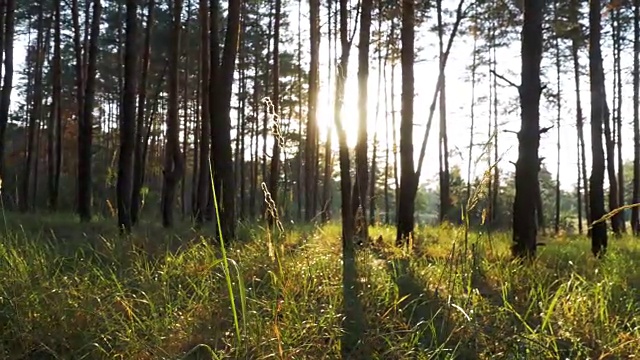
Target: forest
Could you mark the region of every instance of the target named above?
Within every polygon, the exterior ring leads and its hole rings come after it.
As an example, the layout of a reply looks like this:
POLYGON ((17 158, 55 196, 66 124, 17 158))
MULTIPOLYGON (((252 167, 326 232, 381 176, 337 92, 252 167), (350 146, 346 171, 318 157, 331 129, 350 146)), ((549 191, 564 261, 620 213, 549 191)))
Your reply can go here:
POLYGON ((640 214, 640 0, 31 0, 0 0, 0 359, 624 359, 640 354, 640 214))

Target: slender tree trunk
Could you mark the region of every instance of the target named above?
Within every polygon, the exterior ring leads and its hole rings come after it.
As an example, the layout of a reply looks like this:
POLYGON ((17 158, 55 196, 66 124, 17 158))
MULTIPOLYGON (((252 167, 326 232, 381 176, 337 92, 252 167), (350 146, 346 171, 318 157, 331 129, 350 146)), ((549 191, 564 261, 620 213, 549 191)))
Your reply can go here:
POLYGON ((413 127, 414 81, 414 19, 415 13, 413 0, 403 0, 402 6, 401 51, 402 81, 400 139, 401 172, 400 197, 398 203, 397 228, 397 236, 396 241, 398 245, 408 242, 414 228, 414 217, 415 197, 417 189, 418 175, 414 170, 413 127))
POLYGON ((87 59, 87 66, 85 88, 83 103, 83 112, 82 116, 79 120, 78 143, 78 212, 81 222, 87 222, 91 220, 92 204, 92 145, 93 117, 95 90, 97 67, 98 39, 100 28, 100 18, 102 10, 102 6, 100 0, 93 0, 93 16, 91 22, 91 28, 87 59))
POLYGON ((209 97, 210 99, 210 79, 211 75, 210 66, 211 62, 210 55, 210 41, 209 37, 210 27, 208 0, 199 0, 199 7, 200 37, 200 88, 199 95, 201 99, 199 153, 198 157, 200 161, 199 166, 197 189, 197 204, 195 217, 198 224, 202 224, 205 219, 206 210, 209 202, 211 183, 210 173, 209 169, 210 149, 209 139, 210 137, 210 120, 211 118, 209 97))
MULTIPOLYGON (((556 80, 557 103, 556 106, 557 113, 556 114, 556 124, 557 136, 556 147, 557 153, 556 172, 555 195, 555 208, 554 233, 558 235, 560 228, 561 188, 560 190, 561 154, 561 127, 562 105, 562 90, 560 82, 561 80, 561 58, 559 37, 557 35, 554 40, 555 54, 556 80)), ((555 0, 554 3, 554 14, 557 20, 559 18, 557 5, 559 1, 555 0)))
MULTIPOLYGON (((313 202, 314 196, 314 192, 317 191, 317 178, 314 177, 314 172, 318 165, 318 160, 315 156, 317 153, 316 147, 317 143, 316 139, 318 130, 317 125, 317 110, 319 86, 319 58, 320 40, 321 36, 320 31, 320 0, 309 0, 310 42, 310 61, 309 80, 307 125, 306 130, 305 165, 305 185, 306 189, 305 194, 305 221, 311 221, 315 216, 313 202)), ((323 201, 328 200, 323 195, 323 201)), ((331 25, 327 26, 330 30, 331 25)), ((324 183, 325 188, 328 185, 324 183)))
POLYGON ((9 118, 9 109, 11 98, 11 94, 13 86, 13 56, 14 44, 15 22, 15 8, 16 4, 15 0, 6 0, 4 22, 4 29, 0 29, 3 33, 3 37, 0 41, 3 43, 4 53, 4 70, 2 91, 0 97, 0 178, 3 178, 5 174, 5 138, 6 130, 9 118))
POLYGON ((451 206, 449 171, 448 144, 447 132, 446 86, 446 81, 444 73, 444 47, 443 38, 444 26, 442 16, 442 0, 436 0, 438 27, 439 51, 440 71, 442 74, 442 87, 440 92, 439 101, 440 124, 439 139, 439 170, 440 192, 440 222, 449 220, 449 214, 451 206))
POLYGON ((172 0, 171 4, 171 12, 172 16, 169 61, 169 74, 168 105, 166 127, 166 141, 164 159, 162 196, 161 204, 162 223, 165 228, 173 227, 174 223, 174 215, 173 215, 177 186, 183 176, 184 170, 184 165, 180 147, 179 132, 179 119, 178 115, 179 107, 179 93, 178 84, 179 56, 181 49, 181 26, 182 0, 172 0))
POLYGON ((540 65, 542 54, 542 37, 543 1, 539 0, 525 0, 524 7, 524 21, 522 33, 522 63, 520 93, 521 109, 521 128, 518 134, 519 148, 519 155, 516 164, 515 183, 516 191, 513 209, 513 256, 518 257, 534 257, 536 252, 537 239, 536 219, 535 215, 536 211, 541 212, 540 208, 531 203, 531 199, 536 197, 536 192, 539 192, 538 173, 540 164, 538 154, 540 136, 539 131, 539 106, 541 89, 540 78, 540 65))
POLYGON ((344 92, 348 66, 351 45, 348 38, 347 9, 347 0, 339 0, 340 10, 339 12, 341 53, 340 60, 337 70, 334 110, 334 120, 339 142, 340 175, 341 183, 341 193, 342 207, 341 211, 342 219, 342 232, 343 252, 349 254, 353 252, 354 221, 351 200, 351 180, 349 151, 347 143, 347 135, 343 125, 341 116, 344 98, 344 92))
POLYGON ((137 41, 138 35, 137 0, 126 0, 126 26, 124 64, 124 90, 122 106, 120 113, 120 144, 117 189, 118 217, 118 225, 123 232, 130 233, 132 228, 131 205, 133 186, 133 170, 136 130, 136 101, 138 66, 138 54, 137 41))
POLYGON ((268 221, 272 226, 277 219, 278 215, 277 211, 280 205, 278 202, 279 198, 278 196, 279 190, 278 186, 280 174, 280 158, 281 146, 285 144, 280 131, 281 126, 280 107, 280 65, 279 67, 280 57, 279 49, 280 37, 281 7, 281 0, 275 0, 274 36, 272 82, 273 86, 273 96, 271 113, 274 124, 274 128, 278 129, 274 135, 273 154, 271 159, 270 168, 269 188, 275 208, 270 210, 274 212, 269 214, 268 221))
POLYGON ((61 80, 61 0, 54 1, 54 50, 52 62, 52 97, 50 117, 47 126, 47 131, 48 139, 47 143, 48 187, 48 206, 50 210, 56 211, 58 206, 58 199, 61 158, 58 149, 61 149, 60 145, 61 123, 61 89, 62 85, 61 80))
MULTIPOLYGON (((633 190, 631 203, 636 204, 640 203, 640 115, 639 111, 640 107, 640 0, 634 0, 634 18, 633 22, 634 26, 633 46, 634 50, 633 71, 633 117, 634 147, 633 170, 633 190)), ((632 208, 631 223, 632 232, 636 236, 640 236, 640 209, 637 207, 632 208)))
MULTIPOLYGON (((586 162, 586 148, 584 140, 584 117, 581 103, 580 86, 580 69, 579 56, 580 40, 578 36, 572 36, 571 43, 571 54, 573 65, 576 103, 576 124, 578 139, 580 150, 580 155, 582 186, 584 195, 583 195, 586 219, 590 219, 589 196, 589 189, 586 162)), ((580 6, 578 0, 571 0, 571 10, 569 13, 569 20, 571 24, 577 24, 578 20, 579 8, 580 6)))
POLYGON ((141 193, 144 182, 144 166, 143 149, 145 146, 143 143, 145 124, 144 125, 146 103, 148 80, 149 66, 150 62, 151 38, 154 20, 155 0, 149 0, 146 22, 144 49, 142 60, 142 67, 140 85, 138 91, 138 105, 136 117, 136 129, 134 155, 133 181, 131 207, 131 216, 132 224, 136 224, 138 220, 141 203, 141 193))
MULTIPOLYGON (((590 0, 589 22, 591 30, 589 36, 589 58, 591 102, 591 137, 592 159, 592 171, 590 181, 590 206, 591 212, 590 222, 593 223, 605 215, 604 194, 603 188, 605 167, 605 160, 602 139, 602 128, 605 121, 606 111, 604 84, 604 79, 600 40, 601 42, 601 16, 600 2, 596 0, 590 0)), ((607 231, 605 221, 594 224, 591 232, 592 252, 597 257, 603 256, 607 247, 607 231)))
MULTIPOLYGON (((620 9, 616 9, 614 13, 615 21, 617 25, 614 34, 614 70, 616 81, 614 85, 617 94, 617 103, 615 106, 615 124, 617 137, 616 142, 617 147, 618 171, 617 177, 618 183, 618 206, 621 207, 625 205, 625 193, 624 188, 625 184, 624 177, 624 160, 622 154, 622 100, 623 96, 622 87, 621 50, 621 34, 620 13, 620 9)), ((622 233, 626 233, 625 211, 619 214, 620 230, 622 233)), ((614 96, 614 102, 616 99, 614 96)))
POLYGON ((355 231, 362 241, 368 238, 367 209, 367 201, 369 180, 367 155, 368 135, 367 131, 368 117, 368 89, 369 67, 369 55, 371 24, 372 0, 363 0, 360 14, 361 20, 359 36, 358 71, 359 97, 358 96, 359 122, 358 139, 355 154, 356 176, 353 193, 352 203, 353 218, 357 220, 355 231))
MULTIPOLYGON (((230 108, 232 87, 239 41, 241 0, 229 0, 227 26, 224 47, 218 80, 219 91, 216 95, 214 106, 212 110, 212 150, 215 196, 218 200, 218 208, 220 212, 220 221, 222 237, 227 242, 235 237, 235 199, 236 195, 233 171, 229 171, 233 166, 231 139, 230 135, 231 125, 229 114, 230 108)), ((212 31, 218 27, 212 26, 212 31)), ((213 61, 218 60, 215 55, 213 61)))
MULTIPOLYGON (((21 184, 20 209, 23 212, 29 211, 31 207, 29 200, 30 196, 29 190, 31 186, 31 174, 34 167, 37 155, 34 157, 37 128, 40 121, 41 109, 43 98, 43 82, 42 84, 44 61, 44 38, 45 26, 43 8, 42 3, 40 3, 37 20, 37 36, 35 46, 27 49, 27 58, 32 57, 34 72, 34 90, 33 103, 30 108, 30 112, 27 131, 27 138, 26 160, 24 166, 21 184)), ((27 60, 27 65, 32 61, 27 60)))

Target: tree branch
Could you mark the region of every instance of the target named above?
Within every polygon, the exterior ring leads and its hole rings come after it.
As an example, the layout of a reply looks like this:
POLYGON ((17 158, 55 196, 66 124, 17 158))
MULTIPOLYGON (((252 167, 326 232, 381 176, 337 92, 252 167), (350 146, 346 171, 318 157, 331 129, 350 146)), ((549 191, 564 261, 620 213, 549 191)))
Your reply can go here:
POLYGON ((498 78, 504 81, 511 86, 514 87, 519 90, 521 88, 513 82, 502 75, 499 74, 493 70, 490 70, 490 72, 498 78))
POLYGON ((541 135, 548 132, 549 130, 553 129, 554 126, 552 124, 551 126, 542 128, 540 128, 539 133, 541 135))

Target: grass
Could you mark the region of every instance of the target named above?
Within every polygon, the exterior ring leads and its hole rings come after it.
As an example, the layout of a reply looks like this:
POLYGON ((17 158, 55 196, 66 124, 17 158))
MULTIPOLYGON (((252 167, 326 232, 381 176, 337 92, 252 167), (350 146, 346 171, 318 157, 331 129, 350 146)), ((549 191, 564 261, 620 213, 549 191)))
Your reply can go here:
MULTIPOLYGON (((112 219, 81 226, 68 217, 7 214, 7 227, 0 235, 0 358, 15 359, 329 359, 340 358, 342 291, 340 228, 336 225, 287 227, 284 233, 268 232, 258 226, 241 225, 239 239, 225 248, 229 266, 225 268, 219 245, 210 241, 204 228, 201 233, 185 227, 170 234, 154 224, 144 224, 129 238, 120 237, 112 219), (230 291, 237 307, 233 312, 230 291)), ((372 359, 489 359, 618 359, 640 354, 640 269, 634 262, 640 258, 640 242, 630 237, 614 240, 604 261, 593 260, 586 238, 549 238, 537 261, 526 267, 510 262, 508 234, 470 234, 468 254, 462 251, 463 230, 454 227, 418 228, 411 252, 393 247, 393 228, 373 227, 370 234, 377 240, 358 251, 357 266, 366 327, 363 339, 372 359)))

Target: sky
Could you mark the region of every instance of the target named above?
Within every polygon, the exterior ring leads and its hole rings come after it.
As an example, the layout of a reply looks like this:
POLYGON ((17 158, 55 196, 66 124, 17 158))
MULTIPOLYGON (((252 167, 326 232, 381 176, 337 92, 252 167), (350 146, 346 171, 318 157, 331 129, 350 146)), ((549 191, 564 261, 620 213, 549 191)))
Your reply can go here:
MULTIPOLYGON (((455 38, 446 68, 447 126, 450 151, 455 150, 450 157, 450 166, 459 165, 464 175, 470 160, 474 174, 480 175, 489 167, 486 160, 478 162, 481 150, 479 146, 474 149, 474 155, 469 160, 468 151, 470 137, 472 89, 468 67, 472 64, 473 39, 469 36, 455 38)), ((539 153, 548 169, 556 178, 558 156, 560 160, 560 180, 561 188, 568 191, 573 190, 577 179, 576 99, 572 63, 564 60, 561 75, 561 114, 559 135, 556 126, 557 106, 542 97, 540 105, 540 127, 555 127, 541 137, 539 153), (560 153, 557 148, 558 135, 561 143, 560 153)), ((416 47, 423 50, 417 53, 418 60, 414 65, 415 88, 414 109, 414 151, 416 167, 438 75, 438 34, 425 30, 436 25, 435 19, 431 19, 422 25, 416 38, 416 47)), ((498 78, 499 120, 498 148, 501 159, 498 166, 503 170, 512 171, 516 168, 511 163, 517 161, 517 136, 514 132, 520 129, 520 113, 517 89, 498 78)), ((357 35, 350 56, 349 74, 344 101, 343 117, 350 144, 355 146, 358 126, 357 35)), ((383 147, 385 136, 385 119, 384 98, 376 98, 378 77, 377 61, 371 56, 368 92, 369 136, 370 142, 376 130, 383 147), (381 102, 379 118, 375 119, 376 102, 381 102)), ((631 122, 633 113, 631 98, 631 73, 632 51, 627 51, 622 60, 624 92, 622 109, 623 127, 623 153, 624 160, 631 160, 633 155, 631 122)), ((488 65, 477 69, 477 77, 483 76, 483 80, 477 81, 475 92, 475 121, 474 144, 480 144, 488 139, 489 102, 477 100, 489 96, 488 65)), ((319 117, 323 136, 328 127, 333 125, 332 104, 334 85, 327 86, 327 39, 323 37, 321 47, 321 85, 320 104, 319 117)), ((437 186, 439 117, 437 107, 429 136, 421 180, 433 188, 437 186)), ((520 84, 520 41, 515 41, 509 46, 497 50, 497 73, 516 84, 520 84)), ((590 98, 587 53, 584 49, 580 60, 583 70, 580 95, 583 109, 587 168, 590 173, 591 163, 589 133, 590 98)), ((549 68, 542 78, 542 83, 555 93, 557 87, 554 52, 550 52, 544 58, 541 66, 549 68)), ((610 49, 603 42, 603 58, 606 75, 608 104, 612 107, 612 73, 613 60, 610 49)), ((398 129, 400 119, 401 69, 398 63, 394 83, 396 98, 395 106, 398 129)), ((457 0, 444 0, 443 6, 453 11, 457 5, 457 0)), ((297 26, 297 19, 292 16, 292 26, 297 26)), ((445 47, 450 34, 445 32, 445 47)), ((445 18, 445 22, 452 23, 453 18, 445 18)), ((389 80, 391 71, 388 65, 387 72, 389 80)), ((338 144, 334 133, 333 144, 338 144)), ((303 18, 303 26, 308 23, 303 18)))
MULTIPOLYGON (((448 132, 450 155, 450 166, 460 166, 464 175, 470 160, 474 165, 471 170, 478 176, 488 168, 486 160, 477 162, 481 151, 479 147, 474 148, 474 155, 469 159, 468 152, 472 90, 470 81, 471 73, 468 69, 472 62, 473 38, 458 36, 454 42, 446 68, 446 82, 448 132)), ((426 30, 435 25, 434 17, 418 29, 416 44, 418 61, 414 65, 415 87, 414 110, 414 154, 417 162, 438 74, 438 50, 436 33, 426 30)), ((565 73, 561 75, 562 94, 560 168, 560 182, 563 189, 572 190, 577 179, 577 167, 575 98, 573 73, 567 61, 563 66, 565 73)), ((379 161, 383 161, 386 133, 386 117, 390 117, 390 109, 384 109, 384 91, 394 86, 396 97, 395 105, 398 130, 400 121, 401 67, 397 64, 394 84, 390 83, 391 65, 386 66, 388 86, 382 85, 381 96, 377 96, 378 71, 375 56, 371 53, 369 81, 368 120, 369 140, 371 144, 375 131, 380 142, 379 161), (375 118, 376 106, 379 106, 379 116, 375 118)), ((498 79, 499 121, 502 130, 498 135, 499 152, 501 156, 500 168, 511 172, 517 157, 517 136, 510 132, 520 130, 520 114, 517 98, 517 89, 498 79)), ((328 81, 328 40, 325 36, 321 40, 320 65, 321 86, 318 115, 321 139, 325 139, 328 129, 332 133, 334 150, 338 150, 333 124, 333 111, 334 83, 328 81)), ((358 43, 356 34, 351 53, 343 110, 343 123, 348 135, 348 141, 351 146, 355 145, 358 127, 358 102, 357 67, 358 43)), ((488 66, 478 68, 477 76, 482 78, 476 85, 475 123, 474 144, 484 143, 488 138, 489 102, 477 100, 489 96, 488 66)), ((439 116, 436 110, 429 137, 421 181, 434 188, 437 184, 439 116)), ((520 84, 520 41, 515 41, 509 46, 497 50, 497 72, 516 84, 520 84)), ((627 131, 623 132, 623 157, 629 161, 632 157, 632 112, 630 84, 625 86, 622 115, 627 131)), ((556 145, 558 135, 556 127, 541 137, 540 156, 545 158, 546 167, 555 177, 558 152, 556 145)), ((585 119, 585 137, 587 152, 587 168, 590 169, 589 114, 590 113, 588 71, 584 69, 581 84, 581 97, 585 119)), ((547 127, 555 124, 557 107, 543 98, 540 105, 541 126, 547 127)), ((24 39, 16 39, 14 52, 15 66, 14 82, 18 79, 18 72, 22 69, 26 52, 24 39)), ((609 105, 611 107, 612 85, 612 52, 604 46, 604 57, 609 105)), ((543 65, 550 67, 542 83, 555 91, 556 85, 552 54, 547 54, 547 59, 543 59, 543 65)), ((304 48, 308 48, 308 7, 306 1, 302 1, 301 35, 304 48)), ((627 85, 631 83, 632 51, 623 52, 623 78, 627 85)), ((298 24, 296 1, 290 7, 289 21, 296 40, 298 24)), ((454 10, 458 0, 445 0, 442 7, 454 10)), ((581 64, 587 68, 586 49, 581 56, 581 64)), ((12 102, 20 100, 16 90, 12 92, 12 102)), ((445 22, 451 23, 454 19, 445 17, 445 22)), ((445 32, 445 45, 450 34, 445 32)), ((302 59, 308 63, 308 54, 302 59)))

